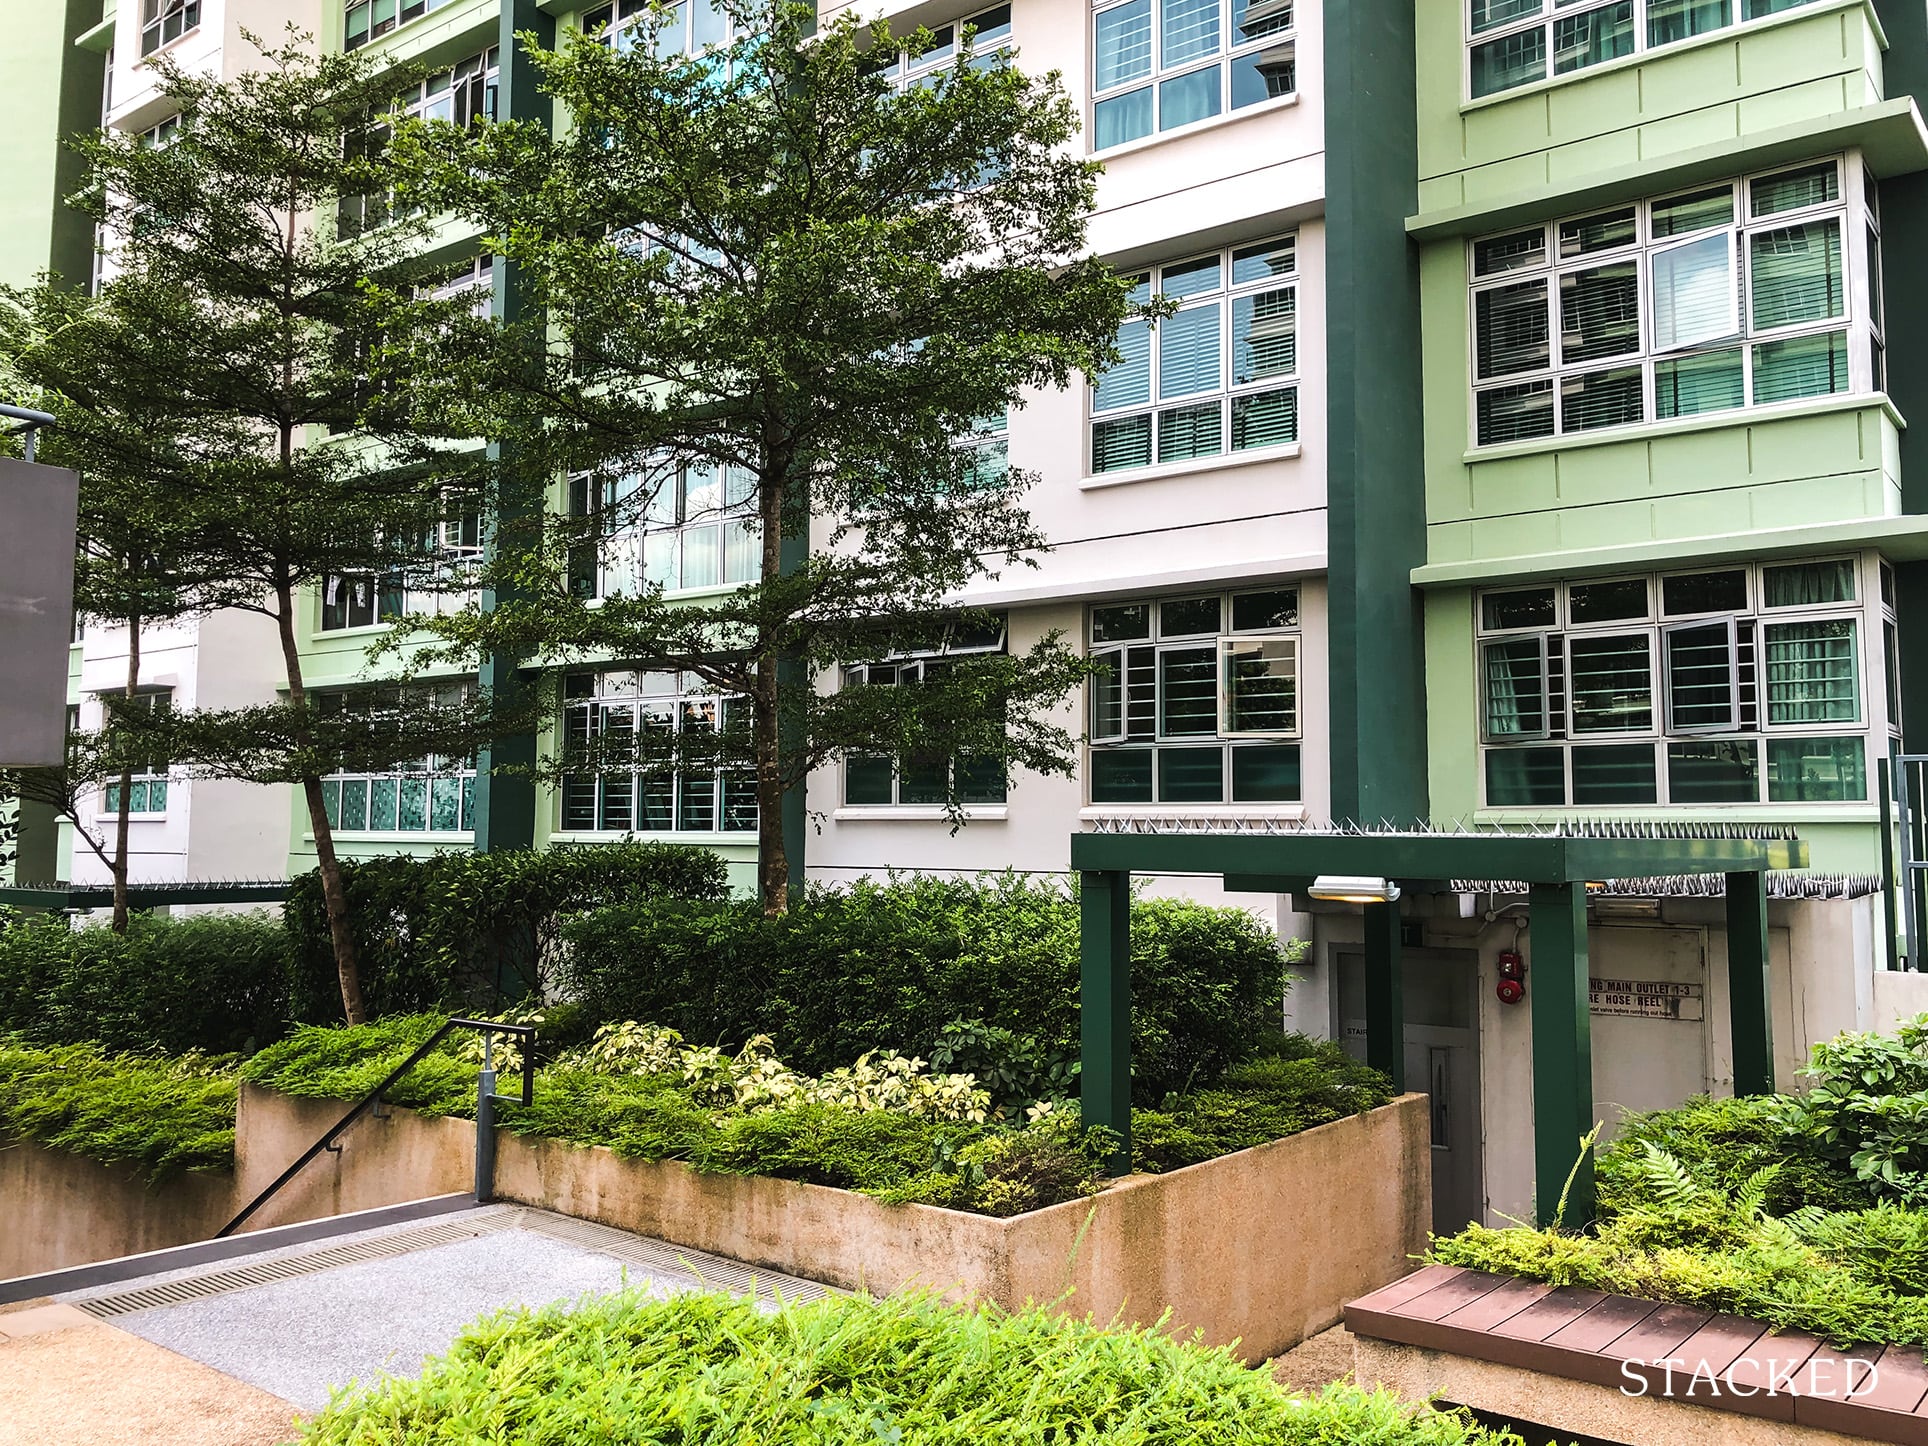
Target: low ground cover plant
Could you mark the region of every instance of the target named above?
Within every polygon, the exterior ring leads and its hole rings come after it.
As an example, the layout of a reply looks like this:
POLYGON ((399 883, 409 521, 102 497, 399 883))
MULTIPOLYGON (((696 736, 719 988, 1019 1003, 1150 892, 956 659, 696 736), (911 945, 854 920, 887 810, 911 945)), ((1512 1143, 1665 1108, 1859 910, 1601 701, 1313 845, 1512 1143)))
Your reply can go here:
POLYGON ((235 1141, 237 1078, 234 1059, 193 1055, 165 1058, 112 1054, 87 1044, 40 1046, 15 1035, 0 1034, 0 1132, 106 1163, 126 1162, 138 1167, 152 1183, 188 1170, 224 1170, 232 1167, 235 1141))
POLYGON ((1235 1446, 1521 1446, 1517 1437, 1476 1427, 1460 1415, 1409 1408, 1388 1395, 1340 1386, 1311 1398, 1294 1396, 1229 1354, 1137 1329, 1102 1329, 1037 1308, 1014 1314, 957 1308, 933 1297, 837 1298, 770 1310, 720 1294, 683 1294, 664 1301, 630 1293, 563 1306, 503 1313, 470 1326, 418 1379, 392 1379, 342 1396, 304 1427, 304 1440, 319 1446, 449 1446, 488 1439, 551 1446, 582 1442, 732 1446, 745 1442, 805 1441, 830 1446, 976 1446, 980 1443, 1196 1442, 1235 1446))
POLYGON ((1928 1110, 1928 1018, 1888 1035, 1852 1034, 1815 1046, 1806 1072, 1814 1082, 1810 1092, 1736 1100, 1696 1100, 1679 1109, 1636 1117, 1598 1157, 1599 1223, 1589 1233, 1475 1226, 1433 1245, 1432 1258, 1444 1263, 1747 1315, 1789 1329, 1809 1331, 1841 1346, 1893 1344, 1928 1348, 1928 1209, 1923 1209, 1924 1112, 1928 1110))

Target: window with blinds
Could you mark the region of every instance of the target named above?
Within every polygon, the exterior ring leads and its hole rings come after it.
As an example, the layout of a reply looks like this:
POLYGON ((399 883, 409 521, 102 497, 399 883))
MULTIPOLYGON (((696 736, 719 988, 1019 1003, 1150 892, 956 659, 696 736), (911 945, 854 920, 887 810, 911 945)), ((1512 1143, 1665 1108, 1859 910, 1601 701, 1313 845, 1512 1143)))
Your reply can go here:
POLYGON ((1857 155, 1852 154, 1472 241, 1472 437, 1476 447, 1545 438, 1880 387, 1879 252, 1873 185, 1857 155), (1849 282, 1858 272, 1867 279, 1858 297, 1849 282))
POLYGON ((1177 311, 1155 324, 1140 317, 1127 322, 1118 335, 1120 362, 1097 379, 1091 394, 1091 472, 1095 474, 1285 446, 1298 441, 1296 300, 1298 279, 1295 237, 1289 236, 1164 266, 1141 277, 1133 300, 1143 303, 1156 293, 1177 303, 1177 311))
POLYGON ((1093 12, 1092 149, 1102 150, 1297 93, 1293 0, 1126 0, 1098 6, 1093 12))
POLYGON ((1717 31, 1793 10, 1818 0, 1616 0, 1588 5, 1587 0, 1468 0, 1467 92, 1474 100, 1549 79, 1575 74, 1614 60, 1666 46, 1694 41, 1717 31))
POLYGON ((1882 638, 1893 621, 1885 593, 1862 600, 1860 559, 1835 559, 1720 567, 1654 577, 1596 579, 1485 592, 1478 601, 1478 683, 1485 805, 1493 808, 1637 805, 1865 801, 1870 706, 1862 686, 1865 618, 1878 609, 1882 638))

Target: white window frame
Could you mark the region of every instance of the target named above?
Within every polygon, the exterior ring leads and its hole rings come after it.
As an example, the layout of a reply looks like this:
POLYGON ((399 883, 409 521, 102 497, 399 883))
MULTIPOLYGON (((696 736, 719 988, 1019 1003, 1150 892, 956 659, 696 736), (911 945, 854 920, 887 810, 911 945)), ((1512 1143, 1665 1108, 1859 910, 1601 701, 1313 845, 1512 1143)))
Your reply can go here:
POLYGON ((1871 343, 1881 336, 1869 279, 1870 245, 1879 235, 1868 221, 1873 182, 1857 150, 1809 159, 1637 200, 1469 239, 1464 252, 1467 275, 1467 450, 1550 444, 1566 438, 1592 438, 1630 433, 1642 428, 1723 418, 1736 419, 1775 408, 1808 404, 1823 397, 1876 394, 1871 343), (1752 238, 1800 224, 1830 221, 1839 227, 1843 303, 1838 317, 1757 327, 1752 324, 1752 238), (1716 235, 1728 235, 1736 329, 1731 335, 1662 349, 1657 345, 1655 259, 1716 235), (1561 278, 1631 261, 1638 289, 1639 337, 1637 348, 1616 355, 1566 362, 1561 357, 1561 278), (1534 282, 1545 290, 1547 359, 1540 365, 1490 377, 1479 375, 1480 301, 1484 294, 1534 282), (1844 332, 1848 369, 1846 390, 1783 400, 1755 401, 1756 349, 1765 345, 1844 332), (1738 406, 1663 417, 1658 415, 1656 367, 1661 364, 1737 350, 1740 354, 1742 400, 1738 406), (1604 426, 1568 428, 1563 413, 1563 383, 1609 372, 1635 369, 1641 372, 1641 419, 1604 426), (1528 436, 1481 440, 1479 406, 1483 394, 1534 384, 1546 386, 1552 429, 1528 436), (1837 166, 1837 199, 1759 215, 1752 211, 1752 183, 1831 162, 1837 166), (1724 185, 1731 189, 1731 220, 1681 236, 1655 237, 1653 208, 1724 185), (1634 211, 1635 235, 1630 242, 1565 258, 1558 255, 1560 226, 1626 210, 1634 211), (1539 230, 1541 259, 1531 264, 1477 274, 1478 248, 1486 242, 1530 234, 1539 230))
MULTIPOLYGON (((941 639, 929 647, 893 651, 875 663, 847 665, 842 669, 842 687, 883 686, 906 686, 905 669, 916 669, 921 682, 925 665, 954 657, 1004 654, 1008 650, 1008 617, 999 613, 999 630, 996 639, 960 638, 953 627, 947 624, 941 639), (887 684, 872 677, 873 670, 883 667, 896 670, 887 684)), ((853 811, 883 811, 901 809, 939 807, 943 804, 903 802, 903 772, 900 760, 873 754, 846 756, 842 762, 838 808, 853 811), (849 764, 857 759, 888 762, 891 767, 891 800, 886 803, 860 803, 849 800, 849 764)), ((966 809, 1004 806, 1008 800, 1008 781, 998 798, 963 802, 966 809)), ((954 776, 958 760, 952 757, 945 766, 954 776)))
MULTIPOLYGON (((383 770, 338 770, 322 778, 323 794, 332 830, 349 836, 368 835, 401 840, 473 836, 473 807, 477 773, 475 757, 456 759, 431 754, 414 762, 383 770), (420 781, 423 785, 423 828, 411 829, 401 827, 401 795, 404 784, 420 781), (351 829, 340 824, 342 798, 347 786, 363 785, 363 825, 351 829), (377 827, 373 815, 376 785, 395 783, 394 826, 377 827), (435 797, 446 787, 453 788, 456 798, 457 827, 440 829, 433 827, 435 797)), ((466 683, 430 685, 430 691, 445 703, 468 693, 473 685, 466 683)), ((324 690, 315 694, 320 703, 346 710, 346 700, 362 690, 324 690)))
POLYGON ((203 0, 142 0, 141 21, 141 54, 146 57, 170 46, 196 31, 200 26, 203 0), (166 33, 178 15, 180 22, 171 35, 166 33))
POLYGON ((742 483, 746 494, 736 502, 730 501, 731 472, 743 475, 744 469, 719 465, 659 462, 647 470, 600 482, 589 473, 570 478, 566 505, 574 519, 596 519, 620 505, 623 511, 608 531, 599 521, 593 531, 595 551, 593 590, 584 595, 592 601, 618 595, 637 595, 652 584, 650 577, 652 543, 668 548, 671 576, 662 585, 666 596, 699 596, 725 593, 760 581, 762 557, 754 482, 742 483), (716 533, 717 581, 692 584, 683 582, 691 537, 702 532, 716 533), (722 490, 722 505, 692 513, 688 497, 688 481, 693 465, 714 466, 722 490), (644 487, 658 493, 669 488, 673 520, 651 520, 655 505, 635 500, 644 487), (740 535, 749 567, 731 567, 732 541, 740 535))
MULTIPOLYGON (((173 791, 171 785, 174 780, 170 764, 150 762, 129 771, 130 788, 142 790, 141 797, 150 802, 156 783, 163 790, 160 808, 133 808, 130 801, 129 818, 135 820, 154 820, 166 818, 173 791)), ((171 706, 174 690, 169 687, 145 687, 137 690, 130 701, 122 688, 110 689, 96 695, 100 700, 103 728, 110 698, 124 704, 131 701, 141 708, 149 710, 171 706)), ((119 775, 104 781, 99 792, 98 818, 118 817, 118 808, 113 795, 119 786, 119 775)))
POLYGON ((886 77, 898 91, 907 90, 930 81, 950 69, 963 45, 963 32, 967 27, 976 31, 972 41, 974 56, 980 64, 1001 63, 1014 47, 1011 4, 983 8, 928 27, 938 39, 932 47, 916 56, 900 53, 887 64, 878 67, 877 73, 886 77))
POLYGON ((343 51, 352 51, 382 38, 409 24, 451 4, 455 0, 346 0, 343 12, 343 51), (353 34, 352 25, 357 11, 365 11, 370 21, 359 35, 353 34))
MULTIPOLYGON (((584 8, 577 24, 585 35, 595 36, 600 32, 602 39, 619 53, 624 53, 639 42, 636 32, 652 14, 651 0, 602 0, 602 3, 584 8)), ((706 0, 664 0, 670 10, 682 12, 678 22, 684 30, 683 55, 692 56, 702 53, 694 44, 693 6, 702 4, 713 10, 720 8, 706 0)), ((722 14, 725 39, 717 45, 728 46, 737 38, 735 23, 727 14, 722 14)))
MULTIPOLYGON (((565 774, 555 791, 557 832, 565 835, 617 837, 632 833, 653 838, 691 837, 727 841, 753 841, 757 833, 754 769, 744 766, 697 769, 677 763, 665 768, 644 768, 639 764, 597 772, 565 774), (642 828, 640 804, 644 779, 670 775, 670 829, 642 828), (685 782, 700 775, 712 784, 710 828, 683 827, 685 782), (630 828, 604 827, 605 782, 623 779, 629 790, 630 828), (737 828, 725 828, 727 776, 748 781, 752 803, 747 823, 737 828), (569 823, 572 790, 590 786, 594 827, 578 827, 569 823)), ((564 738, 597 736, 614 710, 629 710, 631 731, 639 727, 644 710, 667 713, 673 732, 684 731, 688 706, 715 706, 719 725, 728 710, 749 706, 746 699, 717 692, 689 675, 639 672, 632 669, 584 670, 566 675, 560 727, 564 738), (592 691, 569 693, 585 677, 593 680, 592 691), (577 714, 586 721, 589 732, 578 731, 577 714), (645 688, 644 677, 667 680, 645 688)))
POLYGON ((1093 0, 1088 26, 1088 52, 1093 86, 1087 100, 1086 130, 1092 155, 1201 130, 1236 114, 1256 114, 1293 103, 1297 99, 1296 10, 1291 0, 1253 0, 1247 10, 1282 9, 1288 18, 1284 27, 1252 40, 1233 42, 1235 0, 1219 0, 1219 42, 1213 56, 1194 56, 1167 66, 1164 57, 1162 0, 1150 0, 1151 64, 1145 75, 1119 82, 1101 92, 1097 89, 1098 61, 1098 17, 1138 0, 1093 0), (1218 86, 1218 109, 1211 115, 1170 127, 1160 125, 1163 86, 1216 66, 1218 86), (1289 90, 1235 107, 1233 103, 1233 72, 1238 62, 1251 59, 1269 50, 1282 51, 1273 63, 1292 67, 1292 80, 1289 90), (1098 112, 1101 105, 1142 91, 1148 91, 1152 112, 1150 129, 1143 134, 1100 147, 1098 140, 1098 112))
POLYGON ((1085 477, 1115 479, 1167 467, 1229 465, 1239 460, 1290 455, 1301 443, 1303 418, 1298 407, 1303 368, 1298 302, 1303 272, 1298 263, 1299 234, 1295 232, 1176 259, 1142 273, 1140 293, 1148 299, 1169 272, 1215 258, 1221 272, 1217 287, 1178 297, 1174 316, 1215 306, 1219 313, 1218 387, 1171 398, 1160 397, 1159 323, 1147 324, 1147 400, 1100 408, 1097 382, 1088 388, 1085 433, 1085 477), (1278 290, 1290 293, 1293 310, 1293 365, 1290 372, 1243 383, 1235 381, 1236 352, 1233 331, 1239 301, 1278 290), (1236 407, 1240 400, 1286 392, 1292 393, 1293 435, 1288 441, 1241 449, 1232 446, 1236 407), (1162 414, 1201 407, 1216 400, 1219 407, 1219 451, 1161 462, 1159 455, 1162 414), (1131 466, 1097 470, 1096 434, 1100 426, 1142 417, 1149 419, 1148 461, 1131 466), (1235 259, 1290 247, 1292 268, 1286 273, 1238 283, 1232 281, 1235 259))

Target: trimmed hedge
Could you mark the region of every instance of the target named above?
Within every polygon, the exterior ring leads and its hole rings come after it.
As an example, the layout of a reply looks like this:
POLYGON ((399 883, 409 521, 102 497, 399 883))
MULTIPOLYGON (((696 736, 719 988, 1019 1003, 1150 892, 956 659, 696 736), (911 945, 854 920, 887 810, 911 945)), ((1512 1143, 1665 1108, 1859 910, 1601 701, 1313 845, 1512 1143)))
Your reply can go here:
MULTIPOLYGON (((1076 1058, 1079 1041, 1079 908, 1075 892, 1066 886, 1005 875, 972 881, 921 876, 882 884, 862 879, 845 890, 814 889, 781 918, 766 919, 755 903, 607 908, 569 923, 562 990, 599 1020, 642 1019, 674 1028, 689 1039, 737 1047, 756 1034, 770 1035, 780 1056, 816 1074, 880 1047, 928 1054, 946 1024, 967 1018, 1012 1031, 1065 1058, 1076 1058)), ((1245 911, 1163 899, 1138 899, 1132 905, 1134 1072, 1137 1099, 1147 1103, 1212 1079, 1250 1055, 1267 1029, 1277 1029, 1287 956, 1271 929, 1245 911)))
POLYGON ((288 1022, 289 939, 280 922, 270 915, 199 915, 178 920, 135 916, 125 936, 95 925, 74 929, 64 917, 21 918, 0 929, 0 1029, 47 1043, 95 1042, 109 1049, 181 1054, 196 1049, 220 1054, 246 1050, 282 1036, 288 1022))
MULTIPOLYGON (((479 854, 467 850, 342 862, 343 878, 360 956, 364 994, 375 1016, 447 1008, 487 1008, 544 985, 554 970, 562 925, 571 915, 602 905, 640 906, 665 900, 720 901, 728 897, 725 865, 711 849, 627 840, 620 844, 557 845, 545 850, 479 854)), ((293 1014, 304 1021, 340 1018, 338 983, 319 875, 311 871, 295 879, 284 912, 294 956, 293 1014)))

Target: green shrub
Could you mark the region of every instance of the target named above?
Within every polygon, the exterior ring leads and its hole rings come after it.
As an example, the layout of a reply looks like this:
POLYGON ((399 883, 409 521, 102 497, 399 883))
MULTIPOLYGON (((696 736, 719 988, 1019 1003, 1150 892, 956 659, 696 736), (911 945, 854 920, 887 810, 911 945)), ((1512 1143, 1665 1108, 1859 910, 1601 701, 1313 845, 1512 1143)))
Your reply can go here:
POLYGON ((416 1379, 390 1378, 339 1398, 304 1426, 304 1439, 319 1446, 452 1446, 480 1441, 514 1441, 536 1446, 581 1442, 731 1446, 751 1442, 807 1442, 822 1446, 1037 1446, 1065 1442, 1194 1443, 1234 1446, 1520 1446, 1517 1436, 1485 1432, 1459 1415, 1407 1407, 1389 1395, 1336 1386, 1313 1398, 1296 1397, 1225 1351, 1183 1344, 1148 1330, 1101 1329, 1036 1308, 1015 1314, 955 1307, 933 1297, 837 1298, 771 1310, 720 1294, 690 1293, 663 1300, 633 1293, 536 1310, 506 1312, 472 1325, 416 1379))
POLYGON ((264 914, 207 914, 178 919, 136 916, 124 936, 95 925, 74 929, 62 918, 38 918, 0 930, 0 1029, 48 1042, 94 1041, 109 1049, 172 1053, 241 1051, 280 1036, 288 1026, 288 939, 279 921, 264 914))
POLYGON ((1840 1164, 1879 1196, 1928 1208, 1928 1015, 1902 1024, 1896 1034, 1848 1033, 1814 1046, 1804 1074, 1814 1082, 1805 1094, 1776 1097, 1771 1111, 1787 1145, 1808 1157, 1840 1164))
POLYGON ((153 1182, 182 1171, 231 1169, 234 1155, 237 1086, 233 1060, 192 1055, 167 1060, 111 1054, 89 1045, 36 1046, 15 1036, 0 1035, 0 1131, 101 1162, 134 1164, 153 1182))
MULTIPOLYGON (((459 850, 419 857, 395 856, 343 862, 343 879, 361 962, 364 991, 373 1014, 399 1014, 444 1008, 488 1008, 546 984, 555 967, 563 923, 575 913, 605 905, 639 905, 667 899, 719 901, 728 897, 724 863, 713 850, 632 840, 617 844, 557 845, 545 850, 482 854, 459 850)), ((317 1022, 341 1017, 332 945, 317 872, 295 878, 284 913, 296 960, 293 1008, 297 1018, 317 1022)))
POLYGON ((1769 1214, 1784 1215, 1810 1205, 1832 1210, 1861 1209, 1873 1203, 1874 1192, 1842 1165, 1792 1149, 1779 1118, 1781 1099, 1772 1096, 1690 1100, 1676 1109, 1629 1116, 1613 1144, 1598 1155, 1597 1176, 1600 1211, 1610 1216, 1626 1205, 1637 1205, 1645 1188, 1644 1147, 1650 1145, 1677 1160, 1699 1183, 1722 1190, 1735 1190, 1769 1164, 1778 1167, 1767 1179, 1764 1207, 1769 1214))
MULTIPOLYGON (((948 1025, 968 1021, 1023 1036, 1046 1062, 1078 1050, 1078 906, 1075 894, 1059 884, 1005 875, 972 880, 919 877, 812 891, 781 918, 765 919, 757 905, 612 907, 586 915, 568 926, 563 990, 599 1019, 646 1019, 675 1028, 687 1038, 736 1047, 755 1034, 769 1034, 784 1057, 815 1073, 842 1064, 873 1048, 896 1048, 928 1055, 948 1025)), ((1249 1054, 1264 1028, 1277 1025, 1286 955, 1271 930, 1247 912, 1180 901, 1139 899, 1132 908, 1135 1083, 1144 1103, 1210 1079, 1249 1054)))

